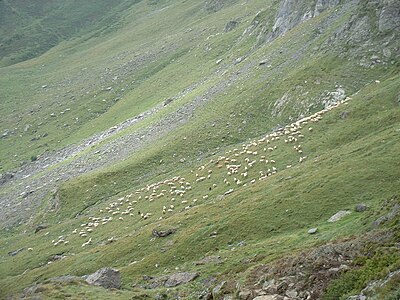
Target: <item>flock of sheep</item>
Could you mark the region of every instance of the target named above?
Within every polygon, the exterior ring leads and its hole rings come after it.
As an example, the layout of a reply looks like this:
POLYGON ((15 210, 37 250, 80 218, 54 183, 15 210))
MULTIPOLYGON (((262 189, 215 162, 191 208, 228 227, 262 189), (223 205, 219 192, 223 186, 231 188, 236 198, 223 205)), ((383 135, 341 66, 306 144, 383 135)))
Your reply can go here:
MULTIPOLYGON (((106 226, 110 223, 130 221, 139 222, 149 219, 160 220, 176 212, 182 212, 207 201, 218 199, 222 195, 226 196, 243 187, 263 181, 278 172, 277 162, 273 158, 273 151, 279 151, 278 147, 287 144, 293 151, 299 155, 298 163, 304 162, 307 158, 301 145, 301 141, 305 134, 313 131, 311 124, 319 121, 325 113, 347 102, 349 98, 339 102, 311 115, 279 129, 247 144, 243 144, 240 149, 236 148, 228 151, 223 155, 213 158, 207 163, 190 172, 188 176, 189 180, 181 176, 176 176, 166 180, 150 184, 109 203, 98 211, 98 216, 90 216, 87 221, 72 231, 72 236, 78 236, 84 240, 82 248, 92 244, 91 234, 98 228, 106 226), (259 167, 254 168, 255 164, 259 167)), ((63 235, 52 241, 54 246, 70 243, 63 235)), ((278 164, 283 168, 291 168, 292 164, 278 164)), ((114 240, 114 236, 107 241, 114 240)))

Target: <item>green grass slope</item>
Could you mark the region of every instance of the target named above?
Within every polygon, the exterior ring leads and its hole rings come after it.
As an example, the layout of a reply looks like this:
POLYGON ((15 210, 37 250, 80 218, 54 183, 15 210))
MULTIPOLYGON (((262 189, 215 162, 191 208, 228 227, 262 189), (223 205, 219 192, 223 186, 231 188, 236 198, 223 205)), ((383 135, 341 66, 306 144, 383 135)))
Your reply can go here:
POLYGON ((33 3, 28 3, 24 1, 10 1, 4 0, 0 2, 0 32, 2 37, 0 41, 0 65, 5 66, 10 65, 39 56, 51 48, 65 40, 76 37, 89 32, 96 35, 103 34, 108 31, 116 30, 114 29, 119 26, 122 12, 136 2, 118 1, 87 1, 83 2, 75 1, 37 1, 33 3))
MULTIPOLYGON (((36 172, 1 187, 1 204, 7 209, 5 198, 16 195, 21 209, 32 200, 15 193, 37 178, 54 176, 52 171, 63 165, 70 166, 90 152, 94 163, 108 145, 117 151, 119 140, 145 132, 151 132, 135 151, 105 167, 60 181, 39 200, 29 219, 16 226, 4 223, 0 235, 0 297, 15 295, 35 283, 41 284, 35 294, 46 299, 61 298, 115 299, 150 298, 166 292, 168 298, 198 299, 200 294, 223 280, 228 281, 225 293, 232 295, 238 292, 239 285, 253 289, 265 274, 257 274, 260 267, 327 244, 359 239, 371 235, 388 235, 388 241, 368 244, 364 254, 352 261, 348 271, 322 288, 326 299, 342 299, 360 292, 371 280, 381 279, 399 268, 398 243, 398 214, 376 229, 371 223, 389 212, 398 201, 400 181, 399 141, 400 123, 398 42, 395 32, 378 32, 374 3, 349 1, 300 24, 268 43, 280 1, 227 2, 224 6, 218 1, 140 1, 129 6, 121 1, 115 8, 115 14, 124 9, 117 27, 103 33, 90 31, 73 40, 62 42, 40 57, 0 69, 1 101, 1 172, 32 169, 36 172), (37 172, 34 166, 43 166, 42 158, 127 120, 150 111, 148 116, 100 142, 37 172), (83 276, 107 265, 121 270, 123 285, 121 291, 112 291, 90 286, 79 280, 56 284, 51 278, 64 275, 83 276), (144 275, 157 277, 179 271, 192 271, 201 274, 194 282, 172 289, 163 287, 147 290, 144 275), (209 256, 220 256, 222 263, 201 265, 193 263, 209 256), (340 209, 352 212, 334 224, 326 221, 340 209), (166 238, 154 238, 152 229, 177 231, 166 238), (370 208, 364 213, 354 212, 354 205, 364 203, 370 208), (33 233, 34 226, 45 223, 50 226, 37 233, 33 233), (234 30, 225 30, 227 22, 237 20, 234 30), (318 234, 310 235, 306 230, 318 226, 318 234), (16 256, 8 254, 22 248, 16 256), (211 277, 216 280, 208 286, 211 277)), ((395 279, 378 294, 389 299, 399 294, 395 279)), ((102 2, 93 10, 81 10, 77 18, 82 18, 86 11, 100 16, 107 2, 102 2)), ((42 184, 47 184, 58 179, 48 177, 42 184)), ((311 1, 300 5, 299 12, 304 9, 311 1)))
MULTIPOLYGON (((108 182, 113 182, 113 171, 77 179, 67 184, 60 192, 61 208, 54 216, 48 214, 43 221, 54 225, 36 234, 31 231, 2 238, 2 292, 8 294, 35 282, 40 282, 51 277, 68 274, 81 275, 90 273, 103 266, 111 266, 121 269, 124 283, 124 292, 131 296, 141 291, 130 287, 132 283, 141 283, 143 274, 158 275, 172 272, 176 269, 199 271, 203 279, 211 275, 231 279, 255 265, 348 236, 360 236, 371 229, 371 223, 379 213, 382 202, 398 194, 400 165, 390 158, 399 156, 398 133, 399 108, 396 99, 399 77, 392 77, 384 82, 368 86, 348 102, 322 115, 322 119, 308 122, 297 134, 282 134, 278 140, 272 140, 273 135, 254 143, 250 142, 244 152, 241 144, 237 145, 237 150, 230 148, 195 165, 192 171, 183 170, 147 179, 147 186, 133 183, 126 191, 90 207, 77 218, 67 218, 79 211, 83 202, 95 197, 96 191, 103 195, 108 182), (371 207, 368 214, 353 213, 337 223, 328 223, 327 219, 339 210, 350 210, 360 201, 371 207), (212 266, 195 266, 192 262, 210 255, 219 255, 225 259, 224 264, 212 266), (155 228, 166 229, 177 228, 176 233, 165 239, 151 238, 151 230, 155 228), (78 235, 93 218, 99 218, 99 225, 82 237, 78 235), (297 136, 303 153, 299 153, 293 147, 297 142, 285 142, 291 136, 297 136), (29 247, 33 248, 14 257, 7 256, 6 252, 29 247), (230 164, 242 164, 237 174, 228 175, 230 164), (50 257, 58 253, 65 255, 65 259, 47 264, 50 257), (309 227, 319 227, 316 237, 306 234, 309 227), (170 193, 182 185, 186 192, 181 196, 170 193), (257 257, 248 266, 239 262, 252 256, 257 257), (54 246, 58 236, 69 243, 54 246), (116 241, 108 245, 103 243, 112 236, 116 241), (343 110, 349 114, 345 120, 339 117, 343 110), (240 241, 246 241, 245 247, 234 247, 240 241), (81 247, 91 236, 92 242, 89 246, 81 247), (241 175, 247 165, 248 176, 241 175), (151 214, 143 219, 138 213, 151 214), (226 192, 232 188, 234 192, 221 197, 226 192), (300 164, 299 157, 308 157, 300 164), (180 178, 161 183, 175 176, 180 178), (234 177, 242 182, 236 185, 234 177), (212 232, 217 232, 216 238, 212 237, 212 232), (112 220, 101 224, 111 216, 112 220), (253 167, 248 166, 254 160, 253 167), (79 233, 73 234, 75 228, 79 233)), ((97 297, 96 291, 88 287, 77 285, 77 290, 83 289, 93 299, 97 297)), ((194 283, 189 288, 190 294, 202 288, 194 283)), ((71 293, 72 287, 61 288, 58 293, 71 293)), ((52 295, 50 288, 43 291, 52 295)), ((399 264, 397 259, 391 264, 399 264)))

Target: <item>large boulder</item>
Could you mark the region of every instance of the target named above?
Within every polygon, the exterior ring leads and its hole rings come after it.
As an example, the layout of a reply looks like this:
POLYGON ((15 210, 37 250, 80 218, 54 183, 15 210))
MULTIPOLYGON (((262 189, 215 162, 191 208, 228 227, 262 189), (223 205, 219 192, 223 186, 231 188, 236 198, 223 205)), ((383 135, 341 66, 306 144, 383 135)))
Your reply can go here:
POLYGON ((347 215, 351 213, 350 211, 339 211, 328 219, 328 222, 336 222, 340 220, 346 216, 347 215))
POLYGON ((90 275, 86 278, 86 282, 91 285, 101 286, 108 289, 113 288, 119 289, 121 286, 121 276, 119 271, 118 270, 107 267, 101 269, 90 275))

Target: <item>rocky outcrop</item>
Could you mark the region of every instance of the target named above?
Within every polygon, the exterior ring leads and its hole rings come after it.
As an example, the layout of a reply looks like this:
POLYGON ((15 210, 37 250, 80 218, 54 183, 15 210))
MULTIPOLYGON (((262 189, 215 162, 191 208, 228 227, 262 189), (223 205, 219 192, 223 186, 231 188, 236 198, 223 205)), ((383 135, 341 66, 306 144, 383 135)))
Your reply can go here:
POLYGON ((179 273, 177 273, 170 275, 164 285, 166 287, 173 287, 178 286, 178 285, 187 283, 193 280, 198 277, 199 273, 181 272, 179 273))
POLYGON ((340 1, 338 0, 317 0, 314 10, 314 17, 317 16, 327 9, 328 9, 335 6, 339 4, 340 1))
POLYGON ((224 1, 222 0, 207 0, 205 3, 204 7, 206 11, 211 12, 216 12, 223 8, 224 4, 224 1))
POLYGON ((225 26, 224 31, 225 33, 231 31, 237 27, 239 23, 239 22, 235 20, 232 20, 228 22, 225 26))
POLYGON ((152 235, 156 237, 165 237, 172 234, 176 232, 176 228, 170 228, 170 229, 162 231, 159 231, 155 229, 152 230, 152 235))
POLYGON ((121 286, 121 276, 119 271, 118 270, 106 267, 101 269, 90 275, 86 278, 86 282, 91 285, 101 286, 108 289, 113 288, 119 289, 121 286))
POLYGON ((397 0, 386 0, 384 1, 383 2, 383 7, 379 15, 379 19, 378 24, 379 31, 383 32, 395 29, 397 28, 400 29, 400 2, 397 0))
POLYGON ((269 39, 272 39, 276 37, 285 33, 300 23, 304 21, 319 15, 326 10, 335 6, 339 4, 339 0, 318 0, 315 4, 297 0, 283 0, 276 16, 275 22, 272 28, 272 34, 269 39))

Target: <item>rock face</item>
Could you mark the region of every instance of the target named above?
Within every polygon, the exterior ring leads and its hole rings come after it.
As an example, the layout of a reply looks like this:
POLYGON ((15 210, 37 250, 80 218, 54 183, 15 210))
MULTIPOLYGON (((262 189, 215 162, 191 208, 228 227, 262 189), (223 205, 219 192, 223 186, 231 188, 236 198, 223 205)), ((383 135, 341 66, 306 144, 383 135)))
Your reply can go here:
POLYGON ((339 4, 339 0, 318 0, 316 3, 314 11, 314 16, 317 16, 324 11, 339 4))
POLYGON ((101 286, 108 289, 113 288, 119 289, 121 286, 121 278, 120 273, 118 270, 106 267, 101 269, 90 275, 86 278, 86 282, 91 285, 101 286))
POLYGON ((379 16, 378 27, 380 32, 381 31, 382 32, 395 29, 400 27, 400 2, 397 0, 385 0, 387 1, 383 1, 384 5, 379 16))
POLYGON ((335 6, 339 4, 339 0, 317 0, 315 6, 308 4, 304 1, 294 0, 285 0, 282 1, 272 29, 273 34, 272 38, 283 34, 293 28, 300 23, 306 20, 314 17, 320 14, 327 9, 335 6))

